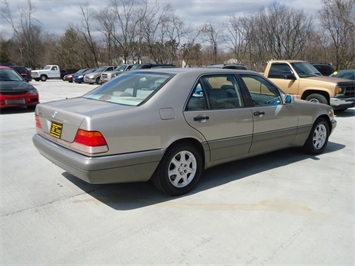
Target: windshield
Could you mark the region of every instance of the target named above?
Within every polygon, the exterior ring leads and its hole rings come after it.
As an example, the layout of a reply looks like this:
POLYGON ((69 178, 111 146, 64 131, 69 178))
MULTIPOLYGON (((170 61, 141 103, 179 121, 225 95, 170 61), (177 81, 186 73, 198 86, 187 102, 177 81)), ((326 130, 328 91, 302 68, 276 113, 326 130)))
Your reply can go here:
POLYGON ((13 70, 7 69, 3 69, 1 70, 0 71, 0 81, 23 81, 23 78, 13 70))
POLYGON ((94 72, 102 72, 106 70, 106 67, 99 67, 101 68, 97 68, 94 72))
POLYGON ((127 65, 122 65, 120 66, 119 66, 114 70, 119 71, 124 71, 126 69, 127 65))
POLYGON ((135 70, 140 69, 144 66, 140 64, 135 64, 137 65, 133 65, 130 70, 135 70))
POLYGON ((116 103, 125 105, 136 106, 140 104, 148 99, 157 91, 169 80, 170 80, 173 75, 162 73, 133 72, 135 73, 128 73, 119 75, 118 77, 107 83, 91 91, 83 96, 83 97, 91 99, 116 103))
POLYGON ((307 62, 299 62, 295 63, 291 63, 291 64, 296 71, 298 73, 299 77, 304 78, 318 76, 322 76, 322 74, 311 64, 307 62))

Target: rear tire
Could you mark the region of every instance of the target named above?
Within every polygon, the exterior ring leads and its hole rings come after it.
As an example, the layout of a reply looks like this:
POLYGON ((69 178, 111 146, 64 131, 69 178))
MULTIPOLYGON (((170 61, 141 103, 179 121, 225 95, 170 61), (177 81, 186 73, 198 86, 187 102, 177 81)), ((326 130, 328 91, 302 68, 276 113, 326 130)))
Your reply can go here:
POLYGON ((175 196, 184 194, 192 190, 197 183, 202 173, 203 163, 201 155, 195 146, 187 143, 182 143, 182 144, 173 146, 166 152, 151 180, 154 186, 160 190, 170 195, 175 196))
POLYGON ((325 119, 323 118, 319 118, 321 119, 317 119, 313 125, 312 129, 303 147, 303 151, 310 154, 314 154, 314 155, 322 153, 325 149, 327 145, 330 132, 329 125, 325 119))
POLYGON ((328 102, 326 98, 325 96, 324 98, 324 96, 320 94, 314 93, 315 94, 310 94, 310 95, 306 97, 306 100, 311 102, 318 103, 328 104, 328 102))

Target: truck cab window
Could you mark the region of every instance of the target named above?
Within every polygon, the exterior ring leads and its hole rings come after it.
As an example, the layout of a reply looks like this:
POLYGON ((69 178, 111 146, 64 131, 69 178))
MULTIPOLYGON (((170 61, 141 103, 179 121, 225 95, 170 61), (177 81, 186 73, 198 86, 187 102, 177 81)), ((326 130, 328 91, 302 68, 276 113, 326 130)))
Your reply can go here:
POLYGON ((271 78, 275 78, 284 79, 286 75, 294 74, 293 73, 291 69, 287 64, 279 63, 273 63, 270 68, 270 69, 268 77, 271 78))

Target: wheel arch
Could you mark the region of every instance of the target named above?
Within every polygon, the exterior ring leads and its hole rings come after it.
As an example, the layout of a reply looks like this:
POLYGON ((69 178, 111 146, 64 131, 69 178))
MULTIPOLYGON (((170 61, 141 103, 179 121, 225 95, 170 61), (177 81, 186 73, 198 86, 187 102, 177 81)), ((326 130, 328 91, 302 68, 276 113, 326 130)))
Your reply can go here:
POLYGON ((310 89, 305 91, 304 91, 301 97, 302 100, 305 100, 309 95, 314 94, 319 94, 325 97, 329 105, 330 101, 330 96, 328 92, 320 90, 310 89))
POLYGON ((329 134, 332 132, 332 124, 330 120, 329 116, 328 116, 324 114, 323 114, 319 116, 318 116, 313 123, 313 124, 321 119, 324 119, 327 123, 330 131, 329 134))
POLYGON ((202 143, 196 139, 191 137, 189 138, 185 138, 176 140, 169 145, 166 150, 165 153, 165 155, 167 151, 173 147, 185 144, 192 145, 197 148, 202 158, 203 164, 203 169, 206 169, 206 153, 202 143))

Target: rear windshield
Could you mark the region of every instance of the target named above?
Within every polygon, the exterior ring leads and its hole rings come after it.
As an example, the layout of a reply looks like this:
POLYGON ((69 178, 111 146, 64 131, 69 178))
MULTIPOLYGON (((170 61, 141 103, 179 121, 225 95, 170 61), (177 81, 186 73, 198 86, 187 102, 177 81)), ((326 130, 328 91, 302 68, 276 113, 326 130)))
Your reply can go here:
POLYGON ((131 73, 127 73, 119 75, 118 77, 107 83, 91 91, 83 96, 86 98, 126 105, 135 106, 139 105, 144 102, 149 98, 157 91, 167 82, 172 78, 172 74, 145 72, 135 72, 131 73))

